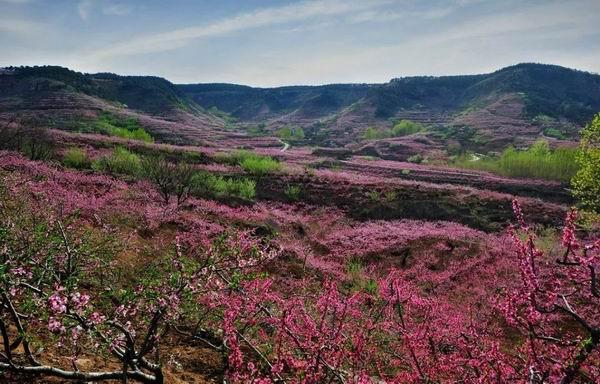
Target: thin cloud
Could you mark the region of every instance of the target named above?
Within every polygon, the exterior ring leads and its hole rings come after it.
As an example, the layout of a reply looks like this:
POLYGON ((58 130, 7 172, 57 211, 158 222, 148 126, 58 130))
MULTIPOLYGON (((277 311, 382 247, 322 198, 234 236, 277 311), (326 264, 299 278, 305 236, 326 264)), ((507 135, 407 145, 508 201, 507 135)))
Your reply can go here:
POLYGON ((262 9, 252 12, 241 14, 212 23, 173 30, 166 32, 137 37, 125 42, 115 44, 111 47, 93 54, 91 59, 96 60, 107 59, 116 56, 132 55, 165 51, 183 47, 193 40, 224 35, 245 30, 303 20, 316 17, 340 15, 363 10, 389 3, 385 0, 376 0, 367 2, 359 1, 326 0, 328 1, 308 1, 292 5, 262 9))
POLYGON ((95 5, 93 0, 81 0, 78 4, 77 8, 79 15, 80 16, 82 20, 87 21, 95 5))
POLYGON ((44 25, 40 23, 27 20, 17 19, 12 18, 8 19, 0 19, 0 31, 7 33, 19 35, 34 35, 39 33, 44 29, 44 25))
POLYGON ((110 4, 103 7, 102 13, 106 15, 119 16, 124 16, 129 14, 135 9, 131 6, 126 4, 110 4))

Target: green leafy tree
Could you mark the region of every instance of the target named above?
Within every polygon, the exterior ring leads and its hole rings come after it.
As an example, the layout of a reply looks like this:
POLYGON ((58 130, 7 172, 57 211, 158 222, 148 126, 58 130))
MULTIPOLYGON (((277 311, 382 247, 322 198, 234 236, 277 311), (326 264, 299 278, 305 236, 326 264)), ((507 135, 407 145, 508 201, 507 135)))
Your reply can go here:
POLYGON ((581 140, 577 156, 577 161, 580 168, 572 180, 573 193, 580 199, 582 205, 586 208, 596 212, 600 212, 600 112, 594 116, 592 120, 583 130, 581 134, 581 140))

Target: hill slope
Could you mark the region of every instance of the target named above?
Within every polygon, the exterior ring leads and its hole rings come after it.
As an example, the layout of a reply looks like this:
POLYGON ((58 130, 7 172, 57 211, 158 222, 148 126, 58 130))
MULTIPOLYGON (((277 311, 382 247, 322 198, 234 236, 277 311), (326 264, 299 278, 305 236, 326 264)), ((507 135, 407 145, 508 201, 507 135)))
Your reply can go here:
POLYGON ((489 74, 458 76, 426 77, 409 77, 394 79, 385 84, 337 84, 333 85, 268 88, 256 88, 227 84, 178 85, 179 89, 204 108, 217 108, 249 123, 266 121, 268 130, 272 131, 286 125, 298 125, 304 127, 313 143, 339 145, 355 141, 368 126, 389 127, 394 120, 403 119, 417 120, 433 127, 447 136, 452 136, 454 127, 467 128, 480 142, 484 139, 491 142, 490 147, 495 148, 542 134, 561 139, 576 139, 579 128, 596 112, 600 110, 600 76, 553 65, 533 64, 518 64, 489 74))
POLYGON ((230 138, 246 140, 245 130, 249 129, 256 135, 268 136, 287 126, 302 127, 306 137, 297 143, 325 146, 363 145, 362 136, 367 128, 388 129, 398 120, 406 119, 423 123, 428 131, 408 137, 382 140, 386 146, 415 146, 415 140, 430 143, 442 149, 450 143, 479 151, 501 150, 508 145, 523 146, 542 136, 551 140, 576 141, 581 128, 600 107, 600 76, 553 65, 519 64, 489 74, 433 77, 407 77, 394 79, 384 84, 336 84, 317 86, 290 86, 274 88, 259 88, 230 84, 199 84, 175 85, 162 78, 149 76, 121 76, 107 73, 85 74, 54 66, 7 68, 0 70, 0 119, 11 119, 16 115, 48 126, 78 131, 81 121, 94 120, 102 112, 135 118, 159 140, 184 143, 191 141, 204 143, 230 138))
POLYGON ((149 76, 120 76, 108 73, 92 74, 84 74, 60 67, 53 66, 6 68, 0 71, 0 119, 5 120, 16 119, 20 121, 67 130, 80 130, 87 124, 93 124, 100 114, 107 113, 123 119, 135 119, 156 138, 172 142, 186 142, 191 139, 199 141, 207 139, 206 134, 212 130, 223 128, 224 122, 219 118, 207 113, 178 90, 176 86, 162 78, 149 76))

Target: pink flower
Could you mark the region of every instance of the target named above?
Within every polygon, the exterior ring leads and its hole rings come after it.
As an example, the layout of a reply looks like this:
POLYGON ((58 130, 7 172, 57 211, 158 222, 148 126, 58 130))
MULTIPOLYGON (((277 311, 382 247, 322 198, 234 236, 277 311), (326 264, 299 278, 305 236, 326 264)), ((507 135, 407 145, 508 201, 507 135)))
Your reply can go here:
POLYGON ((88 321, 93 325, 98 325, 102 323, 106 320, 106 317, 97 312, 94 312, 89 316, 88 321))
POLYGON ((50 317, 48 321, 48 330, 53 333, 64 333, 66 330, 62 323, 57 319, 54 317, 50 317))
POLYGON ((76 292, 71 295, 71 303, 76 310, 79 311, 85 308, 89 302, 90 298, 89 295, 85 294, 81 294, 78 292, 76 292))
POLYGON ((48 300, 51 312, 55 313, 53 314, 65 313, 67 308, 66 306, 67 304, 67 298, 63 296, 60 293, 56 292, 50 296, 48 300))

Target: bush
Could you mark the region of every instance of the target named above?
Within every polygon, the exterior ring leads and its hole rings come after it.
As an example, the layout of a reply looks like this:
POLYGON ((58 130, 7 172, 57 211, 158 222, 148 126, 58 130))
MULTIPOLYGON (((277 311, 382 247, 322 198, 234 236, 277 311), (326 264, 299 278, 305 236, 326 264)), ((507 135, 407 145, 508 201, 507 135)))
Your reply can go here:
POLYGON ((65 166, 72 168, 79 169, 83 169, 91 167, 91 162, 89 159, 85 150, 76 147, 72 147, 67 150, 64 156, 62 161, 65 166))
POLYGON ((367 140, 379 139, 404 136, 420 132, 425 130, 425 128, 421 123, 415 122, 408 120, 403 119, 396 123, 392 128, 388 129, 378 129, 374 127, 369 127, 365 130, 363 134, 363 138, 367 140))
POLYGON ((112 136, 115 136, 133 140, 139 140, 147 142, 154 142, 154 140, 150 134, 144 130, 137 119, 133 118, 121 118, 112 114, 107 112, 104 112, 99 115, 98 119, 91 124, 91 125, 84 128, 85 131, 89 131, 96 132, 112 136))
POLYGON ((175 195, 177 199, 177 206, 186 201, 190 192, 194 170, 188 163, 178 163, 176 164, 168 162, 164 157, 145 157, 142 161, 142 167, 143 175, 156 185, 165 203, 168 204, 171 195, 175 195))
POLYGON ((420 132, 425 130, 425 127, 421 123, 415 122, 408 120, 403 119, 396 123, 391 130, 391 136, 396 137, 409 135, 420 132))
POLYGON ((53 156, 54 150, 54 141, 48 130, 42 127, 36 126, 27 126, 29 127, 24 127, 19 130, 19 142, 20 150, 28 157, 32 160, 48 160, 53 156))
POLYGON ((387 131, 381 131, 374 127, 368 127, 363 133, 363 138, 366 140, 371 140, 380 139, 388 137, 387 131))
POLYGON ((116 147, 110 156, 103 157, 97 160, 92 163, 92 168, 97 171, 108 172, 114 174, 121 174, 139 177, 142 173, 141 159, 137 154, 133 153, 122 147, 116 147))
POLYGON ((305 134, 302 128, 300 127, 293 127, 287 126, 278 130, 276 133, 277 136, 282 139, 293 140, 301 140, 305 138, 305 134))
POLYGON ((250 157, 243 160, 240 165, 247 173, 258 176, 263 176, 270 173, 277 171, 281 169, 280 163, 276 160, 270 157, 250 157))
POLYGON ((407 160, 407 161, 413 163, 418 163, 416 164, 423 162, 423 156, 420 154, 416 154, 412 156, 410 156, 407 160))
POLYGON ((239 165, 243 170, 252 175, 261 176, 277 171, 281 169, 281 164, 275 159, 269 156, 263 156, 247 150, 241 150, 230 153, 221 153, 215 155, 215 160, 233 165, 239 165))
POLYGON ((479 169, 510 177, 520 177, 550 179, 564 181, 570 180, 577 171, 578 167, 575 160, 576 150, 567 148, 559 148, 553 151, 549 149, 547 142, 540 140, 527 150, 521 151, 511 148, 506 149, 499 157, 486 157, 474 159, 472 155, 468 154, 458 157, 452 164, 462 168, 479 169))
POLYGON ((287 198, 292 201, 296 201, 300 200, 300 195, 301 197, 302 191, 301 186, 297 185, 287 185, 284 190, 284 192, 287 198))
POLYGON ((596 212, 600 212, 600 113, 598 113, 582 132, 582 139, 578 150, 576 159, 580 168, 572 180, 572 184, 574 193, 581 201, 582 205, 586 208, 596 212))
POLYGON ((198 197, 202 197, 217 198, 230 196, 247 200, 251 200, 255 197, 256 191, 256 181, 244 178, 226 178, 206 172, 198 172, 192 176, 191 183, 191 193, 198 197))

